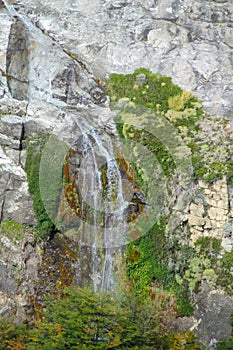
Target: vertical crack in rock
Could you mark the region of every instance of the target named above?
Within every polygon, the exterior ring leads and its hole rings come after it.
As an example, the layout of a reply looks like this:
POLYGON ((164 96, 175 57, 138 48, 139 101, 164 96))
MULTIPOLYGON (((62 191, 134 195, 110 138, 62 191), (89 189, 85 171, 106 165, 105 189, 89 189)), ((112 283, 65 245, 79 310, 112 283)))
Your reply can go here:
POLYGON ((1 223, 3 219, 4 208, 5 204, 5 194, 4 192, 2 201, 1 205, 0 220, 1 223))
MULTIPOLYGON (((5 185, 5 189, 2 192, 1 206, 0 211, 0 224, 4 219, 4 212, 6 201, 6 191, 7 191, 10 180, 10 175, 8 175, 8 178, 5 185)), ((0 184, 0 190, 1 188, 1 182, 0 184)), ((1 168, 0 170, 1 172, 1 168)))
POLYGON ((22 123, 22 129, 19 141, 19 151, 22 151, 23 147, 23 143, 25 132, 24 127, 24 123, 22 123))
POLYGON ((19 19, 15 19, 13 23, 11 28, 7 51, 6 60, 6 71, 8 78, 8 87, 11 94, 13 98, 20 100, 26 100, 28 96, 29 83, 28 79, 29 69, 29 60, 28 37, 28 32, 25 26, 19 19))

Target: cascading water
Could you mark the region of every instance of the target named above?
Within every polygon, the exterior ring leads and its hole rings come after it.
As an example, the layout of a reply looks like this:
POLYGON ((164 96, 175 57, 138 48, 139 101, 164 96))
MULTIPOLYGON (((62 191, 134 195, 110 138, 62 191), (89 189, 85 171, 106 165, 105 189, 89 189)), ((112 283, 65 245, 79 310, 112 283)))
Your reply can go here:
POLYGON ((10 16, 14 18, 17 18, 22 21, 22 22, 28 30, 29 32, 33 30, 34 30, 34 26, 32 24, 30 20, 29 20, 24 16, 18 13, 15 9, 13 5, 9 4, 10 3, 6 0, 2 0, 2 1, 10 16))
MULTIPOLYGON (((91 264, 89 269, 91 273, 91 277, 95 291, 108 291, 114 289, 114 263, 115 255, 118 249, 117 247, 123 244, 122 238, 126 230, 126 225, 124 215, 124 211, 129 203, 124 200, 121 175, 117 162, 115 158, 112 144, 110 138, 105 146, 94 128, 87 133, 82 130, 81 149, 82 161, 76 183, 79 189, 79 195, 81 199, 81 213, 82 217, 90 220, 91 224, 86 229, 84 225, 81 239, 83 246, 88 239, 91 264), (99 169, 102 168, 102 175, 99 169)), ((82 272, 79 267, 77 275, 78 282, 80 282, 82 272)), ((85 258, 80 246, 80 260, 85 258)))

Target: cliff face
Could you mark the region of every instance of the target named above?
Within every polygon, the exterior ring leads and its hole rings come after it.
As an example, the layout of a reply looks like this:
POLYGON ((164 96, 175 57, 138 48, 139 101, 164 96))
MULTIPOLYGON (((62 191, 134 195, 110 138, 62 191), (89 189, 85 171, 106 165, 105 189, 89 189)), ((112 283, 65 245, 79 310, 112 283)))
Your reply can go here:
MULTIPOLYGON (((0 219, 1 224, 0 263, 0 316, 14 314, 16 319, 25 319, 32 316, 36 297, 40 302, 40 296, 56 287, 72 283, 74 276, 76 247, 70 239, 57 235, 55 240, 46 243, 33 238, 39 235, 35 228, 38 222, 28 180, 33 172, 32 166, 26 175, 29 150, 36 152, 43 135, 52 134, 70 147, 80 136, 78 125, 91 125, 112 138, 116 138, 116 128, 113 119, 115 115, 110 108, 104 81, 113 73, 128 74, 140 67, 148 68, 154 73, 170 76, 173 82, 202 100, 204 109, 211 117, 202 112, 197 129, 191 132, 183 125, 176 124, 182 118, 191 118, 201 106, 178 107, 167 101, 169 108, 159 111, 169 122, 179 126, 178 130, 186 145, 193 142, 192 150, 198 175, 188 187, 181 184, 179 174, 174 179, 163 214, 170 215, 169 229, 181 235, 184 243, 193 247, 199 238, 210 237, 221 241, 220 257, 232 252, 232 222, 233 218, 232 187, 229 180, 232 176, 232 130, 225 117, 233 123, 232 111, 233 97, 232 89, 233 57, 233 6, 231 1, 218 0, 214 1, 162 0, 115 1, 99 0, 88 1, 76 0, 58 1, 22 0, 9 1, 1 0, 0 5, 0 219), (67 272, 66 277, 62 268, 67 272)), ((220 339, 229 336, 231 331, 229 320, 232 299, 214 282, 216 278, 203 257, 197 266, 191 266, 185 278, 191 289, 193 279, 199 283, 203 280, 214 284, 212 289, 205 285, 195 295, 197 306, 190 327, 196 330, 205 344, 210 344, 214 338, 220 339), (216 321, 221 312, 221 325, 216 321), (218 305, 211 311, 212 302, 218 305)), ((134 114, 130 115, 134 100, 120 100, 122 122, 126 139, 135 138, 127 127, 132 121, 134 114)), ((146 125, 150 119, 145 113, 143 121, 146 125)), ((140 80, 135 80, 134 85, 140 90, 140 80)))
POLYGON ((114 1, 96 0, 88 3, 84 1, 45 1, 32 0, 29 5, 28 1, 14 1, 20 12, 25 14, 47 35, 60 44, 62 48, 74 54, 98 77, 103 78, 112 73, 132 73, 136 68, 145 67, 156 73, 172 76, 174 82, 186 90, 192 90, 204 103, 205 109, 213 115, 232 117, 231 111, 232 101, 232 36, 233 11, 231 1, 213 0, 215 1, 163 0, 152 1, 148 0, 133 1, 114 1))

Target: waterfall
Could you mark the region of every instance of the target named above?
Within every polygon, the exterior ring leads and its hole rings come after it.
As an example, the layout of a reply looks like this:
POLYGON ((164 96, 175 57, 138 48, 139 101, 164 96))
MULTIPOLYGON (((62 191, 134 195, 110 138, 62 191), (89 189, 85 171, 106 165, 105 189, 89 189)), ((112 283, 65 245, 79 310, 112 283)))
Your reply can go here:
POLYGON ((18 13, 15 9, 13 5, 9 4, 7 0, 2 0, 3 3, 9 14, 12 18, 18 18, 25 26, 28 30, 29 32, 35 29, 34 28, 34 27, 30 20, 28 20, 28 18, 18 13))
MULTIPOLYGON (((81 241, 84 247, 87 240, 89 244, 89 249, 80 247, 80 261, 85 258, 83 251, 91 255, 89 263, 91 265, 89 269, 91 279, 95 291, 109 291, 114 289, 114 266, 115 254, 120 250, 119 246, 123 244, 123 238, 127 228, 125 223, 124 212, 127 207, 128 203, 124 198, 121 174, 114 153, 112 142, 110 138, 105 145, 94 128, 90 129, 88 132, 84 132, 84 127, 81 127, 82 136, 78 143, 81 148, 82 161, 76 181, 78 187, 81 200, 81 215, 92 223, 83 229, 81 241), (89 218, 87 210, 91 212, 89 218), (102 172, 100 171, 101 166, 102 172)), ((80 275, 82 272, 79 267, 77 274, 77 282, 81 281, 80 275)))
POLYGON ((105 248, 104 260, 101 277, 101 291, 106 290, 110 290, 114 288, 113 272, 114 264, 114 255, 117 249, 116 246, 120 246, 123 242, 122 238, 126 230, 126 227, 124 217, 124 210, 126 209, 128 202, 124 200, 121 175, 118 166, 117 161, 116 161, 111 141, 110 139, 107 145, 107 148, 104 147, 100 139, 93 128, 91 130, 91 134, 97 145, 100 152, 106 157, 106 178, 107 182, 106 189, 106 195, 104 203, 104 227, 103 244, 105 248))

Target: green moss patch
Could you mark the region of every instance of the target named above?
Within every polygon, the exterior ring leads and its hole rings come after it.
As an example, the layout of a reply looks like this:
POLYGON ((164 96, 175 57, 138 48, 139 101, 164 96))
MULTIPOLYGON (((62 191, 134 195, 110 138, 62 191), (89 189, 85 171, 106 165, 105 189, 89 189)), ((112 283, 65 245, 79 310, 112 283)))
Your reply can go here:
POLYGON ((13 243, 16 243, 22 240, 24 236, 24 225, 14 221, 13 221, 9 219, 2 221, 0 225, 0 230, 1 234, 5 236, 10 239, 13 243))

